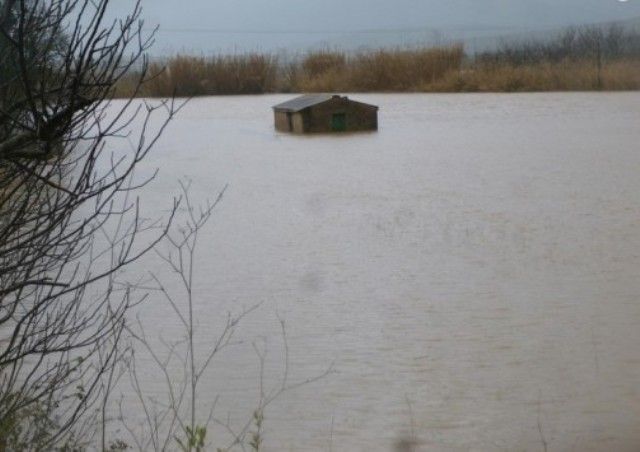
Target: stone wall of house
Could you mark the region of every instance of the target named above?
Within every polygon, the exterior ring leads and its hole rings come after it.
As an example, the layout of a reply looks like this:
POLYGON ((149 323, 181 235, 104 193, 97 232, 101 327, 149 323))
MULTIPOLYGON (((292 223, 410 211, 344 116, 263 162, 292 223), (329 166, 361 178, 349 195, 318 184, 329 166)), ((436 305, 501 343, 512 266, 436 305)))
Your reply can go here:
POLYGON ((378 126, 377 116, 378 112, 377 107, 353 101, 341 97, 335 98, 321 104, 311 107, 304 111, 305 127, 305 132, 313 133, 328 132, 332 132, 333 114, 344 114, 346 121, 346 131, 356 131, 377 130, 378 126))
POLYGON ((295 113, 291 113, 280 111, 275 111, 275 127, 278 131, 298 133, 322 133, 333 132, 333 119, 336 114, 344 115, 346 131, 365 131, 378 130, 378 107, 350 100, 344 97, 335 97, 327 101, 295 113))

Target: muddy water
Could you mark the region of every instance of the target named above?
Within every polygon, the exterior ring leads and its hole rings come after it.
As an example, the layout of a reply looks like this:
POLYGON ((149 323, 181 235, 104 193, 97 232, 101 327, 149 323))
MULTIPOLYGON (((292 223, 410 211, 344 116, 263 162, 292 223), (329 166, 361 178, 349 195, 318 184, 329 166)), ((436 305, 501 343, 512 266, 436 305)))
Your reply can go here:
MULTIPOLYGON (((204 98, 193 100, 169 128, 148 165, 161 167, 161 174, 144 201, 161 211, 176 191, 176 178, 187 175, 193 182, 192 196, 197 202, 212 197, 227 183, 227 193, 201 236, 197 258, 195 303, 200 351, 220 332, 224 313, 261 303, 261 307, 243 320, 235 337, 240 343, 220 354, 202 380, 199 398, 204 407, 218 396, 216 414, 239 425, 257 403, 259 392, 259 360, 252 344, 267 352, 264 381, 269 388, 281 379, 284 351, 278 318, 285 320, 289 353, 289 380, 295 382, 318 375, 332 364, 332 372, 320 380, 285 393, 268 407, 265 424, 265 451, 355 451, 392 450, 401 438, 415 437, 419 450, 440 451, 501 450, 638 450, 640 438, 640 93, 505 95, 358 95, 359 99, 380 105, 380 131, 373 134, 301 137, 274 132, 270 107, 290 96, 204 98)), ((171 338, 179 335, 178 322, 158 296, 142 311, 151 328, 171 338)), ((152 364, 141 357, 138 366, 149 389, 163 393, 152 364)), ((216 428, 210 438, 219 446, 228 437, 216 428)))

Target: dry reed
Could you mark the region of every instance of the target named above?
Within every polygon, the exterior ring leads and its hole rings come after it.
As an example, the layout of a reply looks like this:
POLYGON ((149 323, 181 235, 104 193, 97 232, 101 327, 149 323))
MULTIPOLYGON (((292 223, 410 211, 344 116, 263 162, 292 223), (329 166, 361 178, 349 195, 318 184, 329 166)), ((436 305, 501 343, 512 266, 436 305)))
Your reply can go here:
POLYGON ((551 63, 547 62, 522 65, 498 64, 471 64, 456 72, 451 72, 439 79, 421 86, 420 91, 427 92, 520 92, 553 91, 632 90, 640 89, 640 59, 625 59, 606 63, 600 68, 592 61, 586 60, 551 63))
MULTIPOLYGON (((255 54, 237 55, 218 56, 209 58, 180 55, 172 58, 165 64, 154 63, 150 65, 150 73, 154 74, 145 85, 141 96, 157 97, 172 96, 185 97, 209 95, 244 94, 258 94, 274 91, 278 64, 276 56, 255 54)), ((121 88, 126 93, 127 86, 121 88)))
MULTIPOLYGON (((569 29, 552 40, 512 43, 473 57, 466 55, 462 45, 430 48, 404 49, 384 49, 354 53, 328 50, 314 51, 285 62, 273 55, 265 54, 253 54, 201 57, 179 55, 168 60, 164 65, 152 63, 150 72, 155 74, 138 95, 151 97, 216 95, 225 94, 255 94, 277 92, 486 92, 609 90, 640 90, 640 35, 613 27, 608 30, 586 27, 579 29, 569 29)), ((129 94, 135 83, 123 80, 117 88, 119 95, 129 94)))

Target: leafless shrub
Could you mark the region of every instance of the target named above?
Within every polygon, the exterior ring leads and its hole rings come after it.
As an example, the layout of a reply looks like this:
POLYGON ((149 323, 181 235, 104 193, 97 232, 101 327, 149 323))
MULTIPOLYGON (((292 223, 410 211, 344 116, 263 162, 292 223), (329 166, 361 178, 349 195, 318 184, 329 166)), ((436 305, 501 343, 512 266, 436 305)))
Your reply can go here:
POLYGON ((252 343, 259 363, 259 396, 252 413, 242 422, 235 424, 228 418, 220 417, 216 412, 217 399, 205 400, 198 387, 215 359, 223 349, 240 344, 233 338, 241 321, 256 310, 261 304, 241 308, 235 313, 227 313, 216 339, 206 347, 199 347, 203 340, 197 340, 197 320, 195 292, 197 281, 193 278, 197 263, 196 254, 200 234, 224 194, 224 189, 213 202, 201 207, 193 206, 189 196, 189 184, 181 183, 182 197, 186 211, 184 222, 175 224, 165 237, 163 246, 156 247, 156 254, 170 270, 179 285, 170 288, 157 274, 151 273, 147 287, 165 300, 179 325, 179 333, 174 332, 172 339, 161 338, 160 345, 148 335, 141 320, 129 330, 135 339, 136 356, 146 355, 153 364, 154 371, 161 376, 164 388, 161 395, 152 396, 145 389, 143 381, 136 366, 137 358, 130 361, 129 373, 139 412, 143 413, 142 425, 133 425, 121 403, 120 416, 137 450, 199 452, 207 449, 212 441, 208 434, 212 426, 220 427, 225 436, 215 438, 223 446, 214 450, 227 451, 234 449, 260 451, 263 443, 265 414, 268 407, 285 392, 320 379, 329 373, 331 368, 320 375, 292 384, 289 377, 289 350, 284 320, 279 319, 284 350, 282 374, 276 386, 267 387, 265 376, 266 349, 257 342, 252 343))
POLYGON ((640 37, 636 32, 626 30, 616 24, 605 28, 596 26, 570 27, 551 39, 531 39, 523 41, 504 42, 494 51, 488 51, 478 55, 477 62, 486 64, 519 66, 524 65, 547 63, 556 63, 566 61, 596 60, 598 58, 611 61, 623 58, 636 58, 640 56, 637 50, 640 37))
POLYGON ((132 95, 137 94, 148 73, 145 52, 152 43, 152 36, 144 36, 138 3, 134 3, 130 16, 113 22, 105 21, 109 0, 0 0, 0 227, 0 439, 0 446, 21 450, 49 450, 82 442, 82 435, 91 431, 99 414, 93 409, 106 397, 104 379, 112 379, 128 309, 141 300, 130 286, 116 284, 120 272, 147 252, 163 237, 172 215, 163 224, 142 219, 135 191, 154 177, 136 178, 135 171, 179 107, 169 100, 154 106, 130 98, 113 104, 114 88, 134 66, 138 71, 132 95), (141 121, 138 135, 119 141, 133 121, 141 121), (162 112, 160 124, 151 122, 155 112, 162 112))

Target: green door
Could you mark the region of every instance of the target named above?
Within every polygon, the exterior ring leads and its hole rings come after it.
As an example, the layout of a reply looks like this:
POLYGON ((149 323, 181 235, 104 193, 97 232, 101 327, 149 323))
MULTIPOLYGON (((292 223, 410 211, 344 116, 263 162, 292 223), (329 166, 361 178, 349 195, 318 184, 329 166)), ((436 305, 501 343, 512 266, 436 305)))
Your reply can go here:
POLYGON ((333 114, 332 117, 332 131, 337 132, 341 132, 346 131, 346 115, 342 113, 340 114, 333 114))

